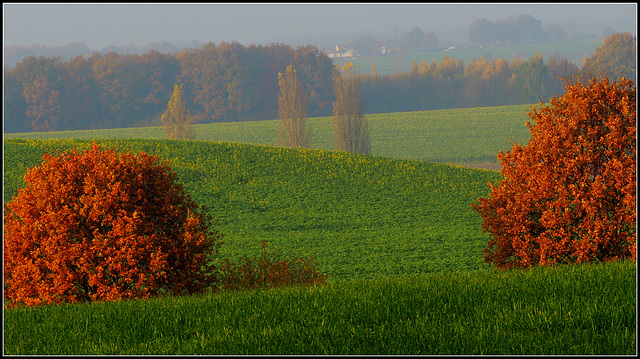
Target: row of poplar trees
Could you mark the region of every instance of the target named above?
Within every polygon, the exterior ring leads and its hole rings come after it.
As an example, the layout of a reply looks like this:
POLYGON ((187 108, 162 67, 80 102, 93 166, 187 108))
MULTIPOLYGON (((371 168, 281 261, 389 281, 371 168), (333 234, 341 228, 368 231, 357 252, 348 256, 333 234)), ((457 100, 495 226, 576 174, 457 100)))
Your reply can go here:
MULTIPOLYGON (((333 114, 332 119, 335 150, 354 153, 371 154, 371 149, 367 122, 364 114, 365 108, 360 89, 360 78, 357 73, 357 66, 349 63, 343 66, 341 73, 334 76, 334 92, 336 101, 333 102, 333 114)), ((279 131, 281 146, 296 148, 312 148, 312 133, 309 123, 309 112, 308 108, 309 96, 305 90, 305 86, 293 65, 289 65, 283 73, 278 73, 278 81, 280 90, 278 98, 278 115, 282 122, 279 131)), ((194 139, 194 132, 191 126, 193 118, 187 109, 183 86, 176 84, 171 98, 165 111, 161 116, 161 120, 166 138, 173 139, 194 139)))
MULTIPOLYGON (((357 66, 349 63, 342 66, 341 75, 334 76, 334 88, 335 100, 333 104, 333 114, 332 119, 335 150, 354 153, 371 154, 371 149, 367 122, 364 115, 365 109, 360 89, 360 80, 357 74, 357 66)), ((283 123, 280 129, 280 140, 282 146, 297 148, 312 148, 311 130, 308 119, 308 96, 305 92, 305 87, 297 73, 296 69, 290 64, 284 73, 279 73, 279 84, 280 88, 279 101, 279 117, 283 123)))

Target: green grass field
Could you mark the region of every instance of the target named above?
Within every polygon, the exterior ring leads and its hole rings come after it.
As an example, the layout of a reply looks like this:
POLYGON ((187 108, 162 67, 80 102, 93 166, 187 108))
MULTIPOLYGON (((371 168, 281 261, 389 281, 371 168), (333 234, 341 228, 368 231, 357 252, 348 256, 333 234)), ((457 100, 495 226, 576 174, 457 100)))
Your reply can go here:
POLYGON ((198 355, 490 355, 632 355, 636 353, 636 262, 615 263, 566 266, 507 272, 482 271, 408 276, 396 279, 381 279, 334 283, 321 287, 297 287, 188 297, 12 309, 5 312, 4 355, 198 355))
MULTIPOLYGON (((315 150, 290 149, 273 146, 278 121, 198 125, 198 141, 162 141, 162 128, 67 132, 66 137, 83 138, 51 140, 4 138, 4 201, 9 201, 24 184, 22 178, 27 168, 40 164, 43 153, 56 154, 74 148, 87 149, 95 137, 104 147, 135 153, 143 151, 167 160, 188 193, 215 217, 225 242, 216 260, 259 255, 263 239, 271 253, 315 258, 319 271, 329 276, 329 286, 286 288, 174 298, 5 309, 4 334, 4 355, 122 354, 432 354, 497 354, 632 355, 636 353, 636 262, 628 262, 567 266, 501 272, 483 263, 482 251, 489 237, 481 231, 481 219, 469 205, 488 192, 487 182, 498 183, 501 173, 443 164, 485 161, 498 151, 510 148, 510 140, 528 141, 526 106, 521 106, 524 116, 513 107, 435 111, 370 116, 374 157, 332 151, 328 118, 313 119, 315 150)), ((21 134, 13 137, 63 137, 65 133, 21 134)))
MULTIPOLYGON (((511 148, 513 141, 526 144, 530 137, 529 131, 525 124, 528 119, 527 112, 533 105, 509 106, 423 111, 368 115, 373 155, 405 159, 412 159, 430 162, 462 164, 495 163, 497 151, 505 151, 511 148)), ((277 143, 280 120, 266 120, 268 121, 203 124, 194 125, 197 141, 218 141, 273 146, 277 143)), ((56 139, 164 139, 162 127, 146 127, 121 129, 5 134, 5 138, 56 139)), ((329 117, 311 118, 313 149, 333 150, 333 143, 331 121, 329 117)))
MULTIPOLYGON (((500 173, 425 162, 350 154, 323 150, 297 150, 278 147, 216 142, 149 140, 102 140, 102 145, 119 151, 146 152, 167 160, 193 198, 207 207, 213 217, 218 219, 226 243, 221 250, 222 258, 236 259, 243 255, 258 255, 262 241, 266 239, 271 250, 287 255, 315 257, 321 271, 333 279, 358 279, 447 270, 479 269, 483 267, 481 251, 488 238, 481 230, 480 218, 471 208, 472 202, 488 194, 488 182, 499 182, 500 173)), ((29 140, 7 139, 5 143, 5 202, 9 200, 23 184, 21 177, 27 168, 39 164, 44 152, 55 153, 75 147, 86 148, 92 143, 88 140, 29 140)))

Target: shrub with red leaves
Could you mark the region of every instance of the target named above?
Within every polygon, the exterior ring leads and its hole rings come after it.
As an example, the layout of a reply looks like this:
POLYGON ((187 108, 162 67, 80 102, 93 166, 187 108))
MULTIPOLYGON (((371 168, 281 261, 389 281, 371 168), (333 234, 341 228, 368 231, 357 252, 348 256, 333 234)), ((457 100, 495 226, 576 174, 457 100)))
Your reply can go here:
POLYGON ((29 169, 25 177, 26 186, 5 206, 4 221, 4 294, 8 306, 134 298, 145 298, 165 293, 175 295, 201 292, 217 282, 217 268, 210 264, 212 255, 217 253, 222 235, 211 227, 212 220, 202 207, 197 205, 176 181, 177 177, 165 163, 160 163, 157 157, 144 154, 119 154, 112 150, 104 150, 94 143, 90 149, 81 154, 74 151, 57 156, 44 155, 42 165, 29 169))
POLYGON ((313 259, 305 259, 293 257, 286 259, 279 258, 276 254, 267 252, 266 249, 266 240, 262 242, 263 251, 261 256, 252 258, 244 257, 235 263, 225 258, 220 267, 220 288, 224 290, 240 290, 277 287, 305 285, 323 285, 327 283, 327 276, 317 272, 313 259))
POLYGON ((636 259, 636 89, 632 81, 625 79, 612 83, 604 78, 600 80, 593 79, 586 85, 568 82, 565 86, 568 91, 562 97, 551 99, 550 105, 528 113, 535 125, 528 124, 532 137, 526 146, 514 145, 510 152, 499 154, 504 178, 497 187, 491 186, 491 194, 472 206, 483 217, 483 229, 492 235, 485 253, 485 261, 502 268, 624 259, 636 259))

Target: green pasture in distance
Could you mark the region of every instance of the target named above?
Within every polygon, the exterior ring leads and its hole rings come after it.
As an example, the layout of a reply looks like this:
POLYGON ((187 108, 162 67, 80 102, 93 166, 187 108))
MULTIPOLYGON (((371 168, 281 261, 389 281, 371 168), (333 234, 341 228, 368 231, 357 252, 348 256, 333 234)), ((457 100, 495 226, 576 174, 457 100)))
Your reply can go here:
MULTIPOLYGON (((267 240, 267 250, 281 254, 315 259, 320 272, 327 274, 330 280, 360 279, 409 274, 483 269, 488 267, 483 260, 482 251, 489 237, 481 231, 481 218, 470 208, 472 203, 489 192, 488 182, 497 183, 501 177, 500 173, 425 162, 320 150, 291 149, 279 147, 204 141, 139 140, 100 140, 103 147, 133 153, 146 152, 167 161, 196 202, 206 206, 213 217, 220 221, 218 228, 225 236, 219 258, 236 259, 246 255, 251 256, 259 255, 262 241, 267 240)), ((40 164, 43 152, 57 153, 76 147, 80 150, 88 148, 92 140, 33 140, 5 139, 5 201, 10 200, 24 184, 21 177, 27 168, 40 164)))
POLYGON ((11 355, 373 355, 636 355, 636 261, 618 262, 558 266, 526 270, 458 272, 332 283, 322 287, 294 287, 196 296, 9 309, 4 312, 4 354, 11 355))
POLYGON ((388 75, 397 72, 409 72, 414 60, 419 64, 424 60, 429 65, 434 60, 438 65, 445 55, 453 59, 462 61, 465 66, 469 63, 470 58, 478 60, 483 57, 489 61, 500 58, 506 61, 510 61, 518 57, 524 60, 534 56, 539 52, 546 59, 556 54, 561 59, 565 58, 579 67, 583 66, 582 61, 595 53, 595 49, 603 44, 604 39, 594 39, 579 41, 570 41, 558 43, 550 43, 492 47, 464 49, 458 48, 448 51, 439 50, 417 51, 411 51, 396 55, 389 55, 363 58, 332 58, 334 64, 340 67, 345 63, 351 62, 359 66, 359 73, 371 73, 371 63, 374 63, 379 75, 388 75))
MULTIPOLYGON (((369 121, 372 155, 406 159, 411 159, 432 162, 462 164, 496 162, 496 153, 512 148, 513 141, 526 144, 530 137, 529 129, 524 125, 529 118, 526 112, 531 109, 532 105, 504 106, 375 114, 366 115, 369 121)), ((278 142, 278 129, 281 123, 278 119, 264 121, 203 124, 194 125, 197 141, 216 141, 275 146, 278 142)), ((123 139, 127 138, 148 139, 164 139, 163 127, 145 127, 101 130, 66 131, 11 134, 5 134, 5 138, 60 139, 123 139)), ((333 150, 331 117, 310 118, 309 123, 312 130, 312 141, 314 149, 333 150)))

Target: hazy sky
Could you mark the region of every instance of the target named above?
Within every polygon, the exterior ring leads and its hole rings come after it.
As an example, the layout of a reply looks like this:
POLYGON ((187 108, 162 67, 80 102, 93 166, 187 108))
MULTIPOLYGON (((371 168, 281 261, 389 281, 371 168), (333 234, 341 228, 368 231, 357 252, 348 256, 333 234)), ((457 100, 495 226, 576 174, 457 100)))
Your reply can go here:
POLYGON ((393 34, 395 30, 405 32, 418 25, 426 32, 468 28, 474 20, 482 17, 494 21, 516 15, 530 14, 545 25, 563 23, 594 24, 593 33, 600 34, 607 24, 614 30, 636 33, 636 3, 575 4, 505 4, 501 3, 401 4, 359 3, 351 4, 291 3, 189 4, 17 4, 3 3, 3 34, 5 46, 16 45, 26 46, 33 45, 61 46, 80 41, 92 49, 100 49, 109 45, 120 46, 130 44, 140 46, 165 40, 171 43, 196 41, 205 42, 237 41, 245 45, 256 43, 268 43, 305 35, 352 34, 393 34))

